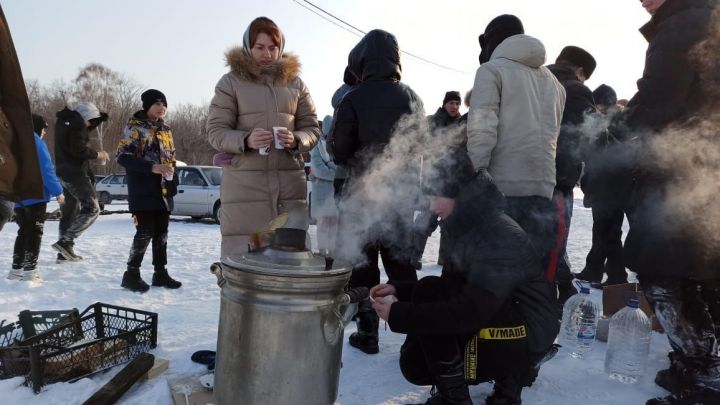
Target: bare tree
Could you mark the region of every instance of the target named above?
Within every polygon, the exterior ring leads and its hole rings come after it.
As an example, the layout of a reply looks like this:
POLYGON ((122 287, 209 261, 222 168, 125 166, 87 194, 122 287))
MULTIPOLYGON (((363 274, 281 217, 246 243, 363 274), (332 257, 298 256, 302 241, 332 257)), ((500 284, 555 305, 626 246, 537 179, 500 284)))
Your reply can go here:
POLYGON ((192 104, 181 104, 174 107, 168 119, 173 129, 173 134, 176 150, 177 159, 190 164, 210 165, 212 161, 212 157, 215 152, 207 141, 207 133, 206 124, 209 107, 208 105, 200 106, 192 104))

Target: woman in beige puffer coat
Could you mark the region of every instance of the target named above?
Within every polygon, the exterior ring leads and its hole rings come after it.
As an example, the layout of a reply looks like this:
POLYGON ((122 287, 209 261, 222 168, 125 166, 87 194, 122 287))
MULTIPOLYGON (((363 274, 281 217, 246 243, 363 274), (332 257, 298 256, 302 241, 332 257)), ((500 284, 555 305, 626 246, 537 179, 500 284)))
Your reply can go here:
POLYGON ((295 55, 283 52, 284 38, 275 23, 264 17, 258 17, 250 24, 243 38, 243 46, 230 49, 225 56, 231 71, 223 76, 218 83, 209 109, 208 126, 209 143, 217 150, 231 156, 230 164, 224 167, 221 185, 221 208, 220 217, 222 239, 221 258, 246 252, 251 234, 268 228, 269 222, 281 213, 289 212, 291 226, 307 228, 306 180, 301 153, 310 151, 315 145, 320 134, 314 104, 306 86, 299 77, 300 63, 295 55), (279 136, 284 149, 276 149, 271 127, 286 127, 279 136), (269 154, 263 155, 258 151, 269 146, 269 154))

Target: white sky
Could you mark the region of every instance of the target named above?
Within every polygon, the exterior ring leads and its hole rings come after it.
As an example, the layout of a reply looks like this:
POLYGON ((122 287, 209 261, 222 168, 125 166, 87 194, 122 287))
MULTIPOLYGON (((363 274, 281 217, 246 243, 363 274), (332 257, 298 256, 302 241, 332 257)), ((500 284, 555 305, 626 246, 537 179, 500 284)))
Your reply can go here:
MULTIPOLYGON (((57 79, 71 80, 87 62, 98 62, 133 78, 145 86, 161 89, 167 96, 170 104, 183 102, 202 103, 211 100, 216 82, 226 71, 223 54, 230 47, 241 43, 242 34, 253 18, 263 15, 273 19, 284 32, 287 42, 285 50, 298 54, 303 65, 302 76, 309 87, 321 118, 331 112, 330 97, 340 84, 348 53, 360 38, 311 13, 292 0, 3 0, 2 5, 10 27, 25 78, 48 84, 57 79)), ((620 98, 630 98, 636 90, 635 81, 641 76, 647 44, 637 29, 650 18, 637 0, 488 0, 482 1, 310 0, 315 4, 365 31, 380 27, 396 35, 401 49, 467 73, 457 73, 429 65, 406 55, 402 55, 403 81, 422 96, 428 114, 440 106, 446 90, 458 90, 464 94, 472 85, 480 51, 477 38, 491 19, 502 13, 516 14, 523 22, 527 34, 538 38, 546 45, 548 62, 552 63, 564 45, 578 45, 590 51, 598 61, 598 67, 587 85, 592 89, 605 82, 615 88, 620 98)))

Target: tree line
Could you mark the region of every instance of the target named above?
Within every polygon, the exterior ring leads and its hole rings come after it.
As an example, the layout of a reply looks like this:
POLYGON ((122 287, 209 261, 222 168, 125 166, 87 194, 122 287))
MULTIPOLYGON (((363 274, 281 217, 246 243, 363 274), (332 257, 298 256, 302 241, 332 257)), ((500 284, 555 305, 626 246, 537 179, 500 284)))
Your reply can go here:
MULTIPOLYGON (((108 113, 110 119, 91 134, 91 143, 93 147, 107 151, 113 157, 128 119, 134 112, 142 109, 140 95, 145 88, 142 84, 99 63, 90 63, 81 68, 78 75, 72 81, 56 80, 47 85, 42 85, 36 80, 26 80, 26 86, 32 110, 36 114, 43 116, 49 125, 45 139, 52 154, 54 150, 54 128, 56 120, 56 113, 66 106, 72 109, 78 101, 91 101, 102 111, 108 113)), ((188 164, 207 165, 211 164, 214 151, 207 141, 206 123, 209 105, 185 104, 172 105, 169 111, 166 120, 173 130, 177 159, 188 164)), ((125 171, 112 159, 105 165, 94 164, 95 174, 107 174, 125 171)))

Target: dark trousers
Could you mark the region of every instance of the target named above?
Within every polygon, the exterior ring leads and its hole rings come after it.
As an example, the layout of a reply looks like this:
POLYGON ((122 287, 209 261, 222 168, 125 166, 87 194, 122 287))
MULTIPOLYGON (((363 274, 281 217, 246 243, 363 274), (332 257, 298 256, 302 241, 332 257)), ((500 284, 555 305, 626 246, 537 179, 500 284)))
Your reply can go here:
POLYGON ((551 267, 551 256, 556 247, 558 238, 557 233, 558 223, 556 210, 551 200, 537 196, 532 196, 528 197, 506 197, 505 213, 517 222, 520 226, 527 234, 531 241, 539 257, 541 258, 543 267, 547 275, 554 275, 556 271, 557 263, 554 263, 551 267))
POLYGON ((42 237, 44 229, 44 223, 46 219, 46 203, 43 203, 14 209, 15 213, 16 221, 19 226, 14 246, 13 257, 13 268, 19 268, 24 267, 30 270, 35 268, 38 260, 42 237))
POLYGON ((428 239, 436 229, 440 226, 440 243, 438 257, 438 264, 442 264, 447 254, 447 249, 445 241, 448 238, 442 228, 442 224, 438 219, 437 215, 428 209, 422 209, 413 224, 412 236, 413 252, 413 263, 422 263, 422 258, 426 245, 428 239))
POLYGON ((367 244, 362 251, 366 259, 363 263, 354 266, 349 283, 349 288, 360 287, 364 287, 371 288, 380 283, 379 255, 381 257, 385 271, 390 281, 417 281, 417 274, 411 260, 409 248, 390 244, 380 241, 367 244))
POLYGON ((14 203, 12 201, 8 201, 0 196, 0 231, 2 230, 5 224, 9 221, 12 216, 14 203))
POLYGON ((62 216, 59 222, 59 232, 61 241, 72 243, 78 237, 95 222, 99 214, 99 207, 95 192, 94 181, 87 176, 78 175, 80 176, 68 176, 60 178, 65 198, 65 202, 61 206, 61 212, 62 216))
POLYGON ((164 269, 167 263, 167 244, 169 217, 169 212, 164 211, 145 211, 132 213, 136 229, 136 233, 134 237, 127 264, 128 269, 139 269, 148 246, 152 240, 152 263, 155 269, 164 269))
POLYGON ((681 279, 650 278, 639 276, 643 291, 665 332, 678 360, 682 363, 688 376, 697 384, 720 390, 720 359, 713 316, 717 315, 717 307, 713 308, 712 305, 717 305, 718 296, 711 298, 717 291, 718 280, 696 281, 681 279))
MULTIPOLYGON (((466 344, 475 334, 459 335, 442 334, 426 335, 408 335, 401 349, 400 360, 400 367, 404 377, 410 382, 417 385, 434 385, 437 378, 461 375, 465 372, 465 352, 466 344)), ((478 340, 477 349, 477 366, 474 382, 484 382, 509 377, 515 377, 519 384, 541 356, 529 354, 527 338, 507 340, 478 340)), ((452 299, 458 292, 458 288, 441 277, 429 276, 421 279, 413 290, 412 301, 418 303, 438 302, 452 299)), ((502 322, 503 317, 518 319, 517 314, 501 314, 493 320, 502 322)))
POLYGON ((592 246, 586 258, 586 270, 591 274, 601 276, 606 270, 608 274, 608 280, 612 283, 622 282, 627 280, 627 275, 623 260, 622 231, 622 226, 624 218, 624 209, 608 204, 603 204, 598 201, 593 201, 592 212, 593 223, 592 232, 592 246))
POLYGON ((555 282, 568 284, 573 278, 571 268, 567 252, 567 245, 573 210, 574 195, 572 190, 568 191, 563 191, 556 188, 554 192, 553 201, 557 215, 557 221, 556 242, 555 250, 551 253, 550 266, 556 263, 555 282))

